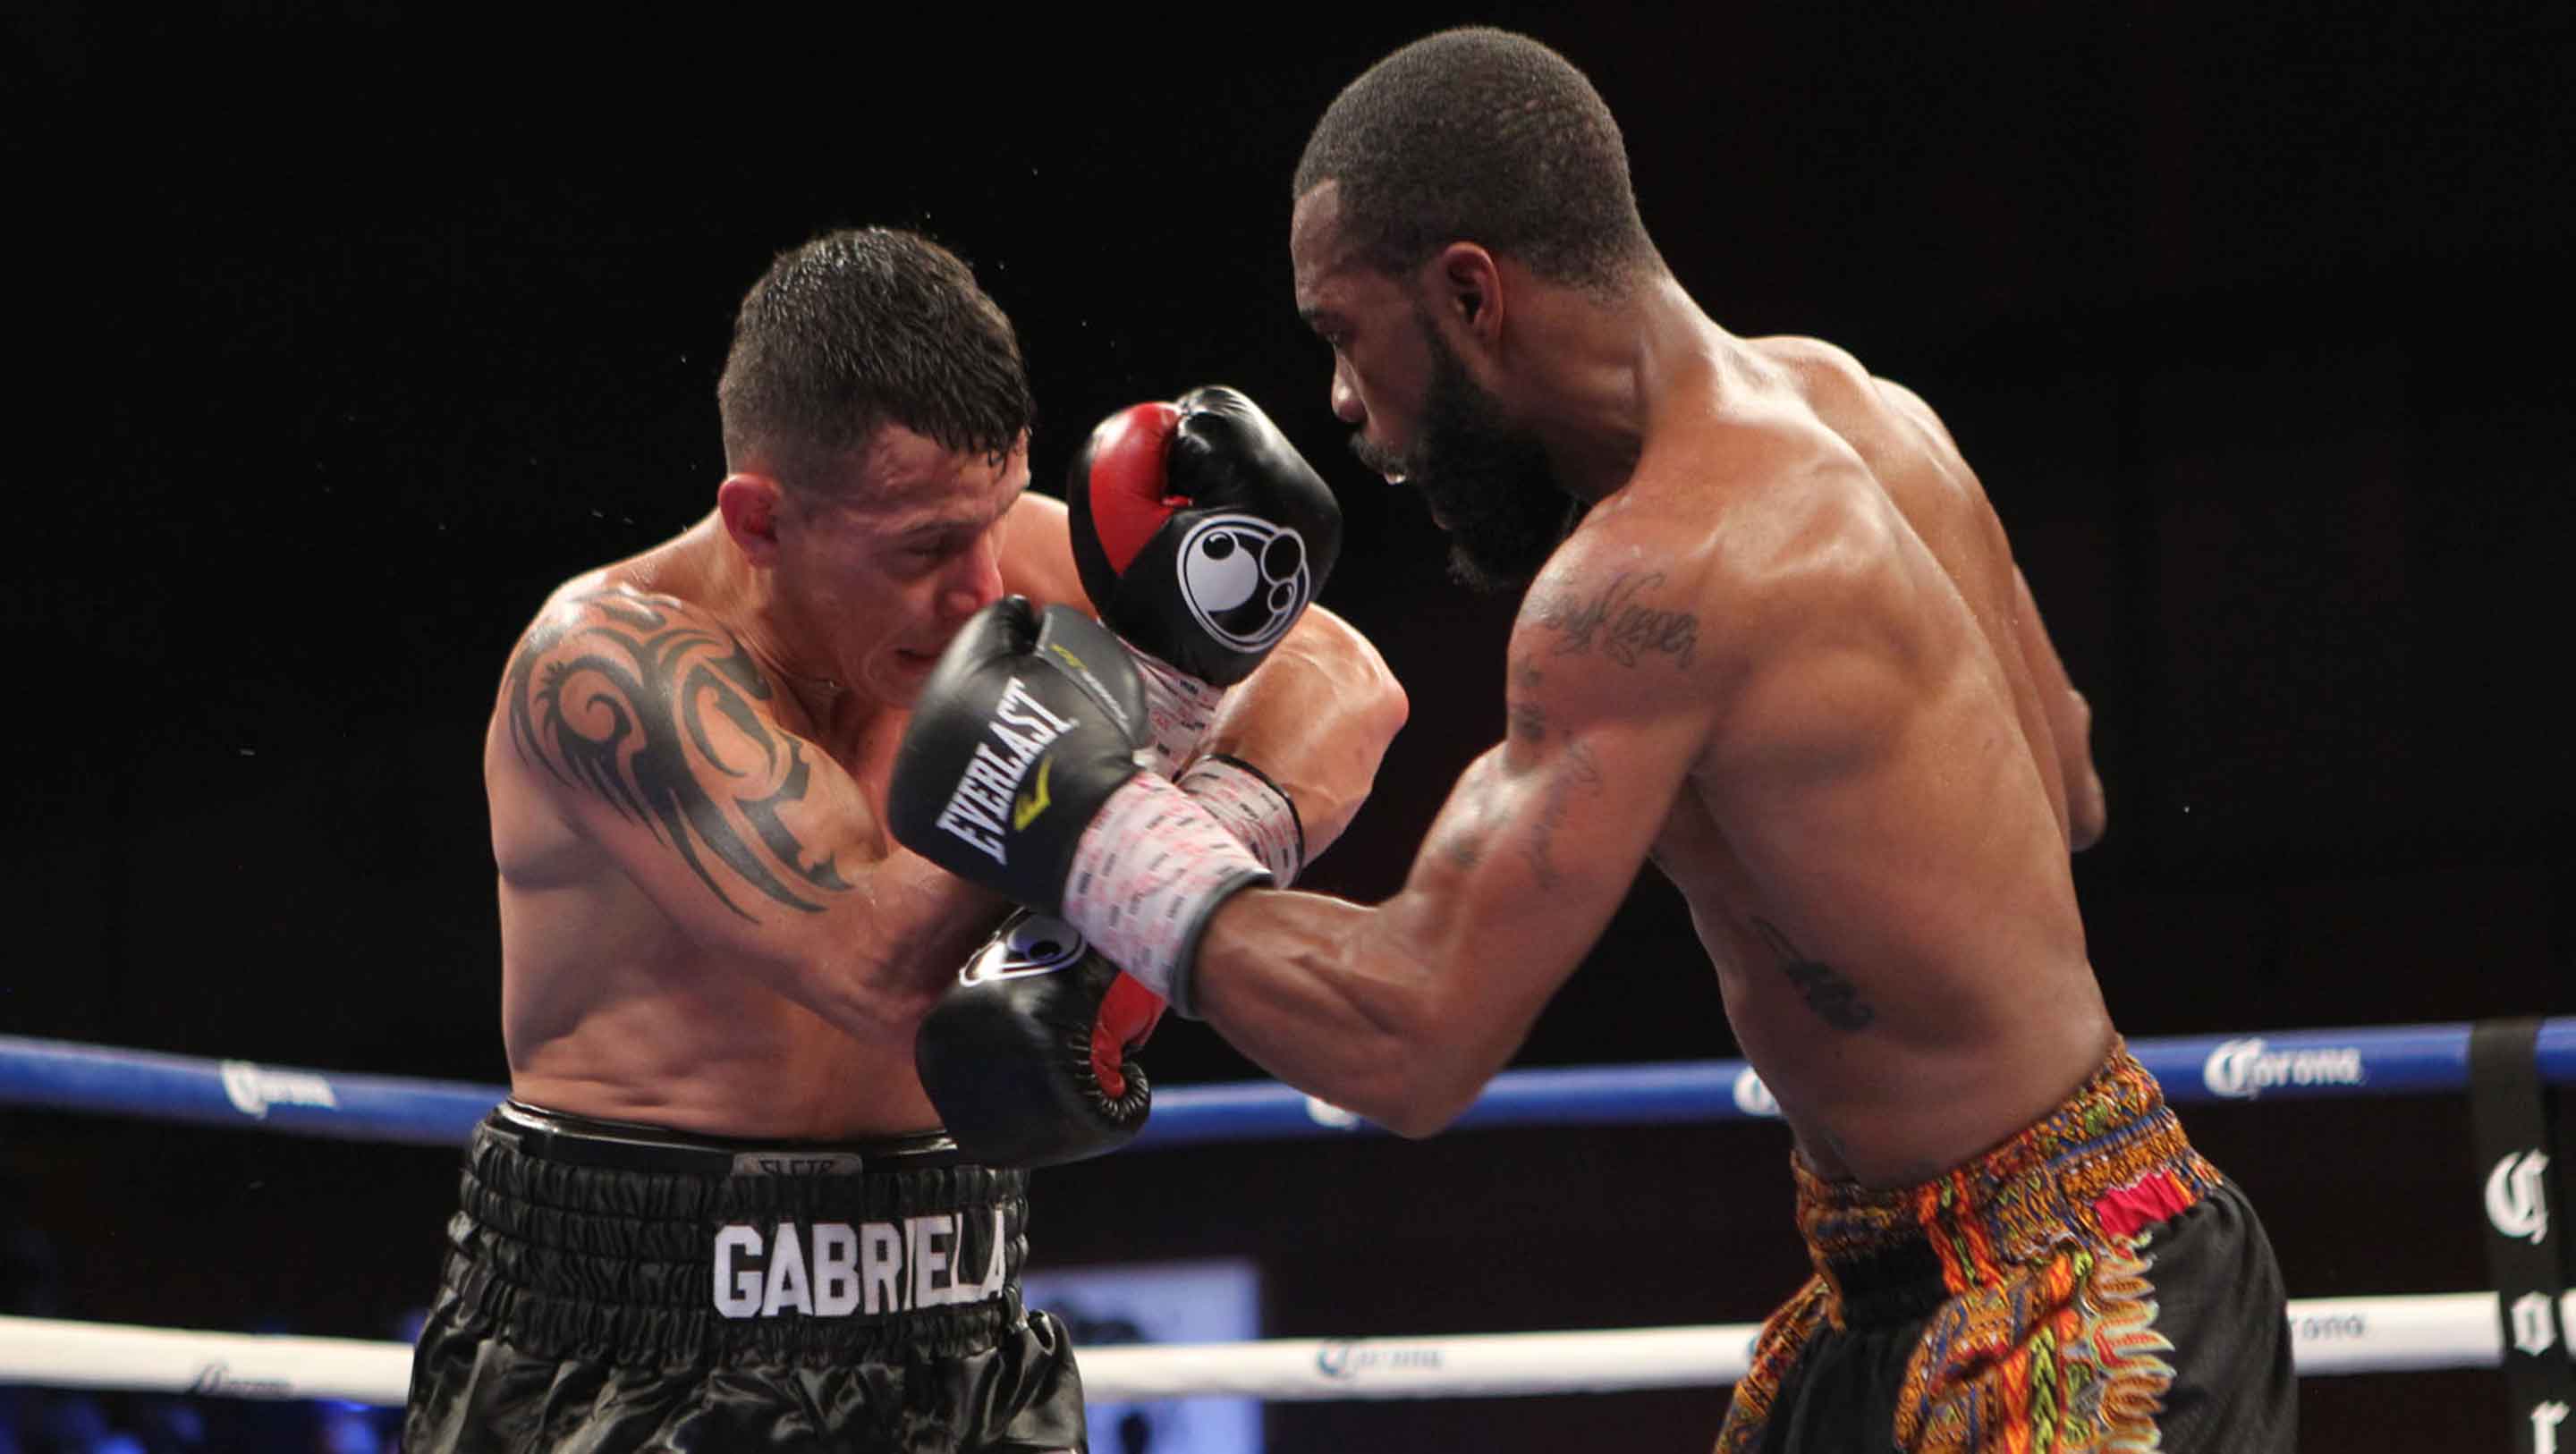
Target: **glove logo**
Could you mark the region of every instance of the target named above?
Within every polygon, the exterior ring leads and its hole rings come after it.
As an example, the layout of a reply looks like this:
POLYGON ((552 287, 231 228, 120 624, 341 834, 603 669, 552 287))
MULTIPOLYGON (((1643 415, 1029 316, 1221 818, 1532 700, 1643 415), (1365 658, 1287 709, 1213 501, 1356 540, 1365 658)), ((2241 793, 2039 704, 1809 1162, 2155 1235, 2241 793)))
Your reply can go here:
POLYGON ((1052 760, 1051 756, 1041 759, 1036 779, 1031 788, 1022 790, 1015 796, 1012 823, 1014 831, 1023 831, 1052 804, 1048 783, 1052 760))
POLYGON ((1077 965, 1087 951, 1087 940, 1063 920, 1032 913, 1021 916, 1006 932, 989 942, 969 960, 959 977, 966 984, 1059 972, 1077 965))
POLYGON ((1005 820, 1016 832, 1046 807, 1045 768, 1047 747, 1079 721, 1048 710, 1016 676, 1009 680, 985 729, 993 740, 978 742, 949 800, 936 819, 936 826, 1007 867, 1005 820), (1033 764, 1041 767, 1034 805, 1019 785, 1033 764))
POLYGON ((1287 632, 1310 599, 1313 587, 1305 541, 1298 531, 1243 512, 1213 513, 1195 523, 1179 543, 1177 569, 1181 594, 1199 627, 1220 642, 1241 653, 1265 651, 1287 632))

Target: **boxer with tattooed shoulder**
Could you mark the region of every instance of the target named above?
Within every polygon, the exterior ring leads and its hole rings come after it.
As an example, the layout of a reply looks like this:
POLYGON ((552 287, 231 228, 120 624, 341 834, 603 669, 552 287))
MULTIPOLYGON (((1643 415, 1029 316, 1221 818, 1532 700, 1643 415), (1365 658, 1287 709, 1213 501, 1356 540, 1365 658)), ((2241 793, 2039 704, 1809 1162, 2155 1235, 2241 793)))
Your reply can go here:
MULTIPOLYGON (((1083 1447, 1082 1390, 1060 1322, 1020 1304, 1028 1165, 1098 1153, 1133 1133, 1146 1093, 1126 1056, 1161 1004, 1130 990, 1084 1096, 1012 1098, 971 1052, 946 1056, 943 1099, 916 1068, 916 1038, 969 962, 1042 954, 1063 977, 1116 975, 1061 930, 995 932, 1009 905, 895 844, 884 827, 890 761, 926 677, 961 626, 1004 593, 1088 613, 1091 557, 1132 565, 1152 519, 1194 499, 1226 506, 1189 600, 1122 593, 1093 639, 1155 685, 1135 708, 1149 761, 1275 856, 1311 857, 1338 836, 1364 797, 1405 704, 1372 647, 1311 602, 1339 533, 1331 495, 1246 399, 1221 388, 1121 411, 1083 453, 1084 511, 1027 492, 1032 404, 1014 329, 960 260, 918 235, 875 228, 834 233, 781 256, 744 300, 718 393, 727 467, 712 513, 662 545, 570 580, 540 610, 503 674, 483 753, 502 922, 501 1016, 512 1090, 471 1144, 439 1291, 417 1348, 403 1447, 416 1451, 561 1449, 1030 1450, 1083 1447), (1187 611, 1194 601, 1231 634, 1224 650, 1192 652, 1187 611), (942 1129, 945 1104, 974 1117, 980 1146, 942 1129), (1267 544, 1249 575, 1233 551, 1267 544)), ((995 822, 1043 809, 1045 778, 966 793, 959 821, 995 822)))

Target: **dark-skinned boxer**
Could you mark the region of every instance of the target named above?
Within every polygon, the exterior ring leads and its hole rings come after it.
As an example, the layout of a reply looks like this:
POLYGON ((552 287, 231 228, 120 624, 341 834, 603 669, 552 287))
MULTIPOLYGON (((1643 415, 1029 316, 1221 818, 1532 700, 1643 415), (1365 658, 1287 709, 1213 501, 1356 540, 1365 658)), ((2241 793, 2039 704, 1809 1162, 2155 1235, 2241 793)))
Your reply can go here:
POLYGON ((1710 317, 1663 260, 1638 213, 1618 124, 1578 70, 1527 37, 1473 28, 1406 45, 1361 76, 1324 113, 1295 172, 1289 246, 1298 312, 1331 350, 1330 403, 1364 462, 1423 495, 1468 579, 1523 592, 1504 671, 1506 735, 1466 769, 1395 896, 1369 907, 1271 887, 1266 870, 1187 795, 1132 768, 1117 718, 1122 687, 1056 668, 1081 623, 1002 606, 963 632, 923 698, 889 800, 903 840, 1077 926, 1109 959, 1291 1085, 1410 1135, 1430 1134, 1467 1107, 1593 946, 1649 861, 1685 896, 1737 1039, 1795 1133, 1796 1212, 1815 1274, 1768 1322, 1719 1440, 1720 1450, 2282 1450, 2295 1446, 2296 1399, 2279 1268, 2246 1193, 2196 1152, 2153 1078, 2124 1050, 2095 977, 2069 862, 2106 824, 2087 723, 1978 476, 1927 402, 1816 338, 1739 338, 1710 317), (921 813, 961 767, 945 733, 974 730, 1011 682, 1071 725, 1049 750, 1057 807, 969 866, 921 813))

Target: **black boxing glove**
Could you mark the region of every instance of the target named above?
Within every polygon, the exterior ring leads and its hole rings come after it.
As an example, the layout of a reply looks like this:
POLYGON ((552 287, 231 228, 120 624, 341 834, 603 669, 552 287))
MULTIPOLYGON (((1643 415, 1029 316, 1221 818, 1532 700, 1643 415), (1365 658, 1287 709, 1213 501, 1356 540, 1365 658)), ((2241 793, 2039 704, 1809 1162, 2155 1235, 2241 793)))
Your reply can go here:
POLYGON ((1257 406, 1234 389, 1209 385, 1169 403, 1142 403, 1111 416, 1098 426, 1072 464, 1067 491, 1072 547, 1084 586, 1108 626, 1139 649, 1198 681, 1223 689, 1251 673, 1319 593, 1338 556, 1342 518, 1331 490, 1257 406))
POLYGON ((1012 916, 973 958, 921 1027, 916 1040, 916 1069, 949 1134, 972 1160, 999 1167, 1043 1167, 1099 1156, 1132 1141, 1150 1114, 1151 1091, 1143 1070, 1127 1057, 1151 1035, 1165 1003, 1093 950, 1068 923, 1023 911, 1012 916))
POLYGON ((1040 615, 1024 597, 1006 597, 983 609, 957 633, 924 683, 897 751, 887 798, 888 825, 898 841, 952 873, 986 885, 1023 904, 1055 911, 1078 836, 1102 803, 1135 773, 1145 708, 1133 665, 1114 637, 1077 611, 1059 606, 1040 615))
POLYGON ((1183 1013, 1192 1013, 1185 978, 1207 919, 1227 895, 1273 877, 1208 809, 1170 782, 1140 770, 1142 691, 1132 662, 1107 630, 1068 607, 1050 607, 1041 619, 1026 599, 1011 596, 988 606, 962 628, 924 684, 896 754, 887 799, 888 827, 899 842, 943 869, 1073 924, 1101 952, 1183 1013))

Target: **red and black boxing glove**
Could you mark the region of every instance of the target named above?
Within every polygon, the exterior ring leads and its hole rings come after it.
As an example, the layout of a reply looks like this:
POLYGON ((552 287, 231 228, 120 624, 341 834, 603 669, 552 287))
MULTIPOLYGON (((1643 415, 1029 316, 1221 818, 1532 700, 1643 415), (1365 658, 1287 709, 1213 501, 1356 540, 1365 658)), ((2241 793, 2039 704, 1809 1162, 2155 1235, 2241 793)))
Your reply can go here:
POLYGON ((1099 1156, 1132 1141, 1149 1116, 1151 1092, 1143 1070, 1128 1057, 1153 1032, 1165 1002, 1091 949, 1081 934, 1060 920, 1020 911, 971 960, 917 1033, 915 1067, 944 1125, 965 1155, 997 1167, 1042 1167, 1099 1156))
POLYGON ((1169 403, 1141 403, 1103 420, 1072 464, 1067 492, 1073 550, 1083 583, 1105 624, 1141 651, 1197 680, 1222 689, 1250 674, 1318 594, 1338 557, 1343 523, 1332 491, 1259 408, 1236 389, 1208 385, 1169 403))

